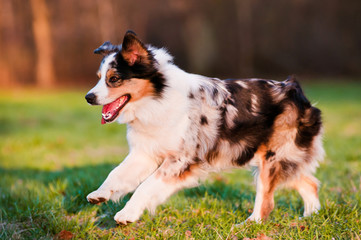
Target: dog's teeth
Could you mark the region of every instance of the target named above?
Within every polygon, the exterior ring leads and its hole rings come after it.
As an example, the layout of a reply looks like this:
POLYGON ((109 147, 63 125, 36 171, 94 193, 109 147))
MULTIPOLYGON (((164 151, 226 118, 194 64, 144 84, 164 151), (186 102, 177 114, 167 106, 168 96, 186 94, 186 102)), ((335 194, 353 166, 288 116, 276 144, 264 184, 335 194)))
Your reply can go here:
POLYGON ((108 119, 112 116, 111 115, 109 112, 105 114, 102 114, 102 117, 107 120, 108 119))

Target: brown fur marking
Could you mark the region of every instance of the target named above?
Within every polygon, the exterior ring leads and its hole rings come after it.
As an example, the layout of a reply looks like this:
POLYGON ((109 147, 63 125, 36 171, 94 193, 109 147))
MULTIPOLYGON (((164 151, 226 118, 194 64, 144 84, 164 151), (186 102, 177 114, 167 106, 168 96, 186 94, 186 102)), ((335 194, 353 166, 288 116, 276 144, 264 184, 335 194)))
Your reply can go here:
POLYGON ((263 200, 261 208, 261 218, 263 219, 267 219, 271 211, 273 210, 274 206, 274 200, 273 191, 272 194, 265 194, 263 200))
POLYGON ((121 88, 109 88, 109 97, 114 98, 116 98, 126 94, 130 94, 131 96, 130 102, 131 101, 136 101, 147 96, 151 96, 154 95, 154 89, 152 85, 149 80, 133 78, 132 79, 124 81, 121 88))
POLYGON ((194 171, 200 170, 199 164, 195 163, 195 164, 185 164, 181 170, 180 169, 176 167, 173 170, 171 165, 175 163, 170 161, 166 161, 162 164, 161 169, 159 169, 156 173, 156 178, 160 178, 164 181, 168 183, 172 183, 176 184, 185 180, 189 177, 191 177, 195 175, 194 171))
POLYGON ((261 205, 261 219, 267 219, 270 213, 274 207, 274 192, 276 188, 277 184, 279 184, 281 179, 280 176, 280 167, 273 162, 267 161, 266 156, 268 151, 266 145, 261 145, 256 153, 260 158, 261 160, 259 168, 259 174, 261 183, 262 182, 263 188, 262 197, 263 201, 261 205))

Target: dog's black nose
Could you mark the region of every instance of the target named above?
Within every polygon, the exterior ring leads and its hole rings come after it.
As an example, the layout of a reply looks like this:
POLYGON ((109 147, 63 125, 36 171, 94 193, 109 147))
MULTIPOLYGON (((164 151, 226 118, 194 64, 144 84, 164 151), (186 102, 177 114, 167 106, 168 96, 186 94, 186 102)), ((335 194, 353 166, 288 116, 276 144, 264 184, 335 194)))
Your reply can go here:
POLYGON ((96 98, 97 98, 95 94, 93 93, 88 93, 85 97, 86 101, 90 104, 95 105, 96 103, 96 98))

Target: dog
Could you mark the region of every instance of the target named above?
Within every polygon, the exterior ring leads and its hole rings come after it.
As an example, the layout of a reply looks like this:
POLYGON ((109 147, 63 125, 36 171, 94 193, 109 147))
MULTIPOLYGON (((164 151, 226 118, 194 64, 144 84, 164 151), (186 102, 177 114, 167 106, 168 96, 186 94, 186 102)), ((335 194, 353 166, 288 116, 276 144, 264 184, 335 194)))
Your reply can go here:
POLYGON ((86 95, 86 101, 92 105, 103 105, 101 123, 104 124, 116 121, 127 124, 127 138, 130 150, 128 155, 108 176, 99 188, 87 196, 87 200, 94 205, 111 200, 116 201, 127 193, 135 191, 123 209, 116 213, 114 220, 120 224, 137 221, 146 208, 153 213, 158 205, 164 202, 173 194, 182 189, 197 186, 209 173, 227 169, 248 166, 255 166, 256 193, 254 210, 247 220, 259 222, 267 219, 274 206, 274 192, 277 186, 285 186, 298 190, 304 202, 304 216, 309 216, 320 209, 318 194, 319 182, 313 175, 324 155, 322 143, 322 134, 323 130, 320 110, 310 104, 294 76, 282 82, 262 79, 244 79, 222 80, 189 73, 182 70, 174 64, 172 56, 164 49, 144 44, 133 31, 127 31, 121 44, 116 46, 107 41, 93 52, 104 56, 97 73, 100 81, 86 95))

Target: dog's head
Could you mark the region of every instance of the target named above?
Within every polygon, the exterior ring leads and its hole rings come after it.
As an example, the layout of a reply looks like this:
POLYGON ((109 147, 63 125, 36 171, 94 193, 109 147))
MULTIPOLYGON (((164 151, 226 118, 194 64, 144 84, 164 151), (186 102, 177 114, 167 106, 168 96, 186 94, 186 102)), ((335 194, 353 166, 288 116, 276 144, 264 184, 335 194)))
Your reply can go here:
POLYGON ((107 41, 93 52, 104 56, 97 73, 99 80, 96 86, 89 91, 85 97, 88 103, 92 105, 103 105, 102 116, 102 124, 115 121, 118 116, 128 103, 134 102, 148 96, 160 96, 164 87, 164 79, 157 69, 157 63, 152 53, 137 37, 133 32, 129 31, 125 34, 122 45, 113 45, 107 41))

